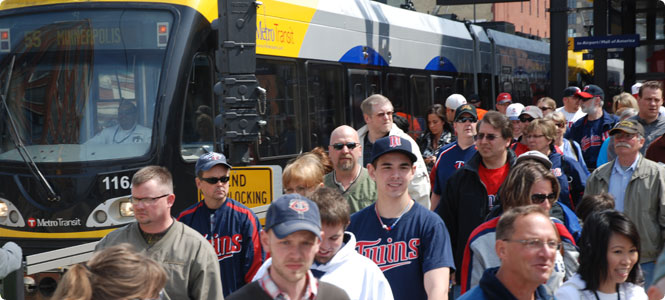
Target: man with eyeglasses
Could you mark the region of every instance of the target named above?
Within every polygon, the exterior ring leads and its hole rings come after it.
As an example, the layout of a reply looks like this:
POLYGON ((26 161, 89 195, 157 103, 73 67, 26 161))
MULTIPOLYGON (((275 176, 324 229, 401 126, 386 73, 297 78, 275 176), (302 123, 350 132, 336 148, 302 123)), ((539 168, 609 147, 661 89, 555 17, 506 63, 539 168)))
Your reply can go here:
POLYGON ((359 161, 362 155, 362 149, 357 132, 351 127, 343 124, 332 131, 328 148, 329 152, 329 157, 333 165, 333 171, 325 175, 323 181, 325 186, 338 190, 348 202, 351 214, 373 204, 377 197, 376 184, 369 176, 367 169, 362 166, 359 161))
POLYGON ((358 136, 363 146, 362 157, 362 165, 367 166, 370 162, 373 144, 378 139, 390 135, 398 136, 409 141, 412 148, 411 150, 418 160, 415 163, 416 169, 416 173, 413 179, 410 183, 408 191, 410 196, 418 203, 428 209, 430 208, 430 193, 431 187, 427 170, 420 150, 416 142, 406 133, 393 124, 393 118, 394 108, 389 99, 382 95, 378 94, 374 94, 365 99, 360 105, 366 125, 357 130, 358 136))
POLYGON ((564 89, 563 94, 563 106, 556 109, 557 112, 561 112, 564 116, 567 123, 567 127, 571 127, 574 122, 586 115, 580 108, 580 98, 575 93, 582 91, 577 86, 571 86, 564 89))
POLYGON ((478 120, 476 112, 476 108, 472 105, 467 104, 461 106, 456 109, 454 121, 454 128, 457 140, 441 149, 441 152, 438 157, 432 170, 431 180, 434 184, 431 200, 432 210, 436 210, 439 204, 440 198, 449 177, 457 170, 463 167, 466 161, 470 159, 477 151, 475 145, 474 138, 476 134, 476 124, 478 120))
MULTIPOLYGON (((441 195, 438 213, 442 218, 449 230, 452 243, 453 254, 456 266, 462 266, 463 250, 469 236, 474 229, 485 221, 485 217, 495 204, 494 200, 500 186, 503 182, 515 160, 515 155, 509 148, 512 138, 512 125, 505 115, 494 111, 489 111, 476 125, 477 134, 475 138, 475 144, 477 151, 466 163, 449 178, 441 195)), ((456 272, 455 277, 456 283, 460 282, 460 274, 456 272)), ((454 287, 455 291, 459 291, 459 287, 454 287)))
POLYGON ((641 155, 640 150, 645 142, 643 126, 637 120, 625 120, 618 123, 609 133, 614 138, 614 148, 617 158, 601 166, 593 172, 588 179, 584 195, 595 195, 604 192, 609 192, 615 199, 615 209, 625 213, 637 226, 641 244, 640 263, 645 275, 645 289, 650 285, 653 274, 654 264, 665 243, 665 236, 663 232, 665 225, 665 169, 657 163, 645 158, 641 155))
POLYGON ((195 168, 196 185, 203 195, 204 199, 181 212, 177 219, 200 233, 212 245, 217 255, 222 276, 222 283, 224 290, 224 297, 229 295, 251 281, 265 259, 265 255, 262 250, 259 233, 262 229, 258 218, 253 211, 241 203, 228 197, 230 173, 232 167, 227 161, 224 154, 212 152, 201 156, 197 161, 195 168))
POLYGON ((174 219, 171 215, 171 208, 175 201, 172 176, 166 168, 158 166, 147 166, 136 172, 132 177, 131 200, 136 221, 107 234, 95 247, 96 251, 122 243, 130 243, 136 251, 142 252, 161 264, 167 271, 169 275, 165 288, 166 299, 193 299, 200 300, 207 299, 212 300, 223 299, 223 293, 221 281, 220 270, 215 251, 208 241, 193 229, 174 219))
POLYGON ((575 122, 568 130, 564 136, 567 139, 578 142, 581 146, 584 159, 586 164, 590 171, 596 168, 597 160, 598 155, 603 142, 609 137, 609 131, 618 121, 617 117, 603 110, 604 91, 596 85, 588 85, 583 89, 585 90, 574 94, 582 100, 582 110, 586 115, 575 122))
POLYGON ((542 207, 535 205, 511 208, 501 216, 496 227, 496 239, 494 249, 501 262, 499 267, 489 268, 485 270, 478 285, 463 295, 459 300, 474 299, 553 299, 551 292, 542 284, 548 280, 554 268, 555 257, 561 246, 556 230, 547 213, 542 207))

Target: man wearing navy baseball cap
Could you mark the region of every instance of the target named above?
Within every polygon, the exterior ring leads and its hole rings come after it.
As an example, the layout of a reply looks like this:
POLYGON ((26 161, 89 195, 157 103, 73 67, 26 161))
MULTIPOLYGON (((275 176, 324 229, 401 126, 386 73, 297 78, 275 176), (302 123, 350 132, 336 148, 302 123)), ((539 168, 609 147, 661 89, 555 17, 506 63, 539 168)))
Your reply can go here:
POLYGON ((564 89, 563 94, 563 106, 556 109, 557 112, 561 112, 564 116, 567 122, 567 126, 570 127, 576 121, 584 116, 585 114, 580 107, 580 98, 575 94, 581 91, 581 89, 575 86, 571 86, 564 89))
POLYGON ((609 137, 609 132, 618 121, 618 117, 603 110, 604 91, 596 85, 591 84, 586 86, 582 91, 576 93, 575 95, 580 98, 582 102, 581 106, 583 112, 588 114, 575 122, 568 130, 564 136, 564 138, 577 142, 581 145, 583 157, 586 164, 590 171, 596 168, 597 160, 602 143, 609 137))
POLYGON ((349 299, 348 295, 340 288, 334 285, 317 280, 310 271, 310 267, 320 246, 322 237, 320 214, 316 203, 296 193, 284 195, 273 201, 268 210, 264 229, 261 233, 261 242, 263 246, 271 255, 272 263, 266 273, 259 279, 249 284, 232 294, 227 299, 323 299, 349 299))
POLYGON ((384 273, 389 282, 395 299, 443 299, 448 293, 448 283, 450 269, 454 267, 450 239, 445 224, 437 215, 413 200, 408 193, 408 185, 415 175, 417 158, 412 151, 411 141, 394 134, 375 140, 371 155, 371 162, 368 166, 369 175, 377 184, 377 199, 375 203, 352 215, 350 226, 346 229, 357 237, 356 248, 359 253, 373 260, 384 273))
POLYGON ((258 217, 247 207, 241 203, 228 197, 231 166, 224 155, 220 153, 211 152, 201 156, 195 165, 196 185, 203 195, 204 199, 181 212, 177 219, 202 234, 215 248, 221 271, 224 296, 229 295, 251 281, 266 257, 262 250, 259 235, 261 228, 258 217))

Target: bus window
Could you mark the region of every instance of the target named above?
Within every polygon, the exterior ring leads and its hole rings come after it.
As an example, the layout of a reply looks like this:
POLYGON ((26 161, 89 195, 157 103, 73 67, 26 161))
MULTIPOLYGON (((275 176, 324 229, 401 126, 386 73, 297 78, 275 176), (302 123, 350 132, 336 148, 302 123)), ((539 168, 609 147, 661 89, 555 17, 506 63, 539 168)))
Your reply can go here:
POLYGON ((185 102, 182 126, 181 147, 181 156, 187 161, 193 161, 205 153, 213 151, 213 144, 215 133, 215 119, 221 124, 221 115, 213 110, 213 72, 211 59, 206 55, 197 55, 194 59, 189 77, 185 102))
POLYGON ((294 62, 277 60, 257 59, 256 75, 261 87, 266 89, 268 104, 265 119, 268 124, 262 129, 259 147, 259 154, 261 158, 296 154, 299 153, 302 146, 300 131, 300 126, 297 117, 299 110, 298 106, 296 105, 298 92, 296 66, 294 62))
POLYGON ((364 70, 360 69, 348 69, 348 79, 351 92, 352 114, 353 112, 352 127, 357 129, 361 127, 365 124, 360 105, 364 99, 373 94, 381 93, 381 72, 377 71, 364 70))
POLYGON ((433 104, 430 95, 429 77, 417 75, 411 75, 411 99, 412 107, 411 113, 414 120, 410 122, 410 135, 413 137, 417 137, 426 129, 426 114, 429 108, 433 104))
POLYGON ((406 76, 404 74, 390 73, 386 75, 386 86, 384 95, 389 99, 393 105, 395 112, 403 112, 408 113, 408 84, 406 76))
POLYGON ((309 135, 311 139, 310 144, 312 148, 320 146, 326 149, 329 143, 330 134, 335 127, 344 124, 343 117, 344 100, 343 91, 343 71, 341 66, 336 65, 307 62, 306 67, 308 81, 307 86, 308 108, 309 135))
POLYGON ((434 103, 445 105, 446 100, 453 92, 453 78, 449 76, 441 76, 431 75, 432 93, 432 98, 434 103))

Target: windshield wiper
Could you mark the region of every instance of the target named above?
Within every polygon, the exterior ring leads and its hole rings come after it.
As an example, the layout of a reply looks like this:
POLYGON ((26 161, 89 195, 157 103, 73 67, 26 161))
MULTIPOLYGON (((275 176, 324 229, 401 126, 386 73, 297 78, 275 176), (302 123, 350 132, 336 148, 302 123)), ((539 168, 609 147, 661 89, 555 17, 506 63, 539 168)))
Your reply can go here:
POLYGON ((18 131, 17 127, 12 114, 8 106, 7 101, 15 60, 15 56, 12 56, 3 92, 0 95, 3 105, 7 113, 8 119, 12 129, 10 135, 11 138, 19 154, 28 167, 31 173, 37 180, 46 192, 48 201, 60 201, 60 196, 55 193, 55 192, 32 159, 29 152, 23 143, 18 131))

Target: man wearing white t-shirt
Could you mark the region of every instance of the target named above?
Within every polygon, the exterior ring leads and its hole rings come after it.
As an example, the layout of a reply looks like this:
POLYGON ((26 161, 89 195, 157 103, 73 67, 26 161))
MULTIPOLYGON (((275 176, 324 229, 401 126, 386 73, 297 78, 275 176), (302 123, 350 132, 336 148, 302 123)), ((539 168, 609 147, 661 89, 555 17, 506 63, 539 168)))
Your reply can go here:
POLYGON ((563 93, 563 106, 556 109, 557 112, 561 112, 565 117, 567 121, 568 128, 570 128, 574 122, 586 115, 586 113, 582 112, 580 105, 580 99, 574 94, 582 90, 575 86, 571 86, 566 88, 563 93))

